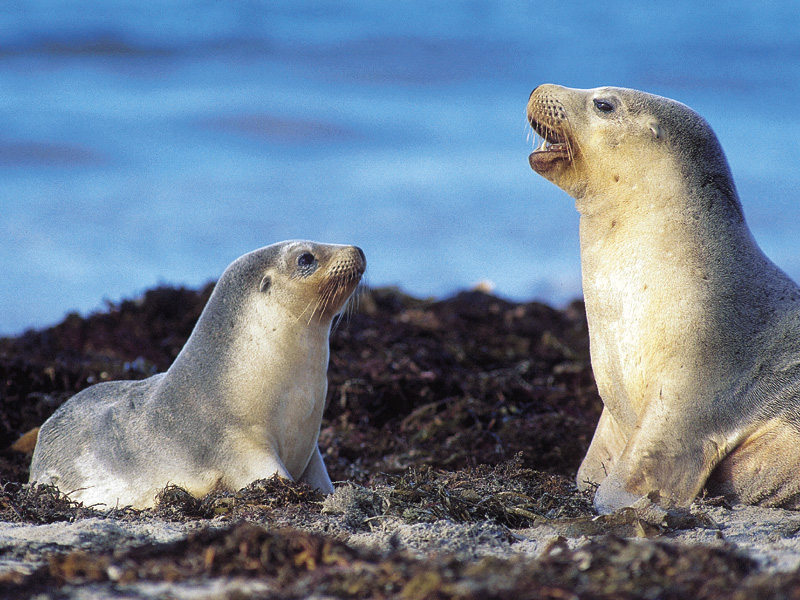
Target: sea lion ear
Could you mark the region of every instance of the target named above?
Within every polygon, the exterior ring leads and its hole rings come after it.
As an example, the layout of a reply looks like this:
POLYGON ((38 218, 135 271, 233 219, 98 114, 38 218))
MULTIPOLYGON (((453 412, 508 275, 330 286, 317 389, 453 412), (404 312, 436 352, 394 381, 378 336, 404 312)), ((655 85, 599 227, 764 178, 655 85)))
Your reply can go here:
POLYGON ((262 292, 268 292, 271 286, 271 278, 268 274, 262 278, 260 285, 260 291, 262 292))
POLYGON ((663 139, 663 130, 657 122, 650 122, 649 127, 651 133, 655 139, 663 139))

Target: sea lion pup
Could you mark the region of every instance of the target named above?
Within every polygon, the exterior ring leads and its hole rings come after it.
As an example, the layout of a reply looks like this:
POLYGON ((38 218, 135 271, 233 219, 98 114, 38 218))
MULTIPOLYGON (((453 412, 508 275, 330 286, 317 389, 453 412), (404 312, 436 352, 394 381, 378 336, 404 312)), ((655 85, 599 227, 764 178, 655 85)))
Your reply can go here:
POLYGON ((32 460, 30 481, 53 484, 83 504, 129 505, 139 509, 153 506, 155 493, 170 483, 180 485, 198 497, 215 488, 237 490, 257 479, 274 475, 305 482, 326 493, 334 491, 317 444, 326 394, 331 322, 355 290, 367 265, 363 252, 358 247, 320 244, 306 241, 287 241, 256 250, 237 259, 224 271, 184 348, 167 371, 144 380, 99 383, 83 391, 59 408, 42 426, 32 460))
POLYGON ((532 169, 574 197, 580 216, 581 265, 593 369, 604 407, 589 449, 576 478, 581 489, 599 484, 593 501, 601 514, 626 506, 655 490, 667 505, 687 506, 703 488, 745 503, 800 508, 800 289, 762 253, 749 232, 725 156, 710 126, 697 114, 679 102, 633 90, 605 87, 585 91, 544 84, 532 92, 527 107, 528 120, 543 142, 528 158, 532 169))

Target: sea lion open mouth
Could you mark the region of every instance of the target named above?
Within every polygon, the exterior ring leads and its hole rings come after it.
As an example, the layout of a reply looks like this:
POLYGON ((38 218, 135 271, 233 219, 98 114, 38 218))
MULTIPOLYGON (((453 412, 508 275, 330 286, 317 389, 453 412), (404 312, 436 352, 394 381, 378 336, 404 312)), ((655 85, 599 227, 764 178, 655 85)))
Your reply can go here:
POLYGON ((537 120, 533 115, 529 114, 528 119, 535 135, 534 141, 535 149, 529 156, 529 162, 532 169, 539 173, 548 170, 561 161, 571 161, 573 157, 572 146, 565 131, 554 129, 550 126, 537 120))

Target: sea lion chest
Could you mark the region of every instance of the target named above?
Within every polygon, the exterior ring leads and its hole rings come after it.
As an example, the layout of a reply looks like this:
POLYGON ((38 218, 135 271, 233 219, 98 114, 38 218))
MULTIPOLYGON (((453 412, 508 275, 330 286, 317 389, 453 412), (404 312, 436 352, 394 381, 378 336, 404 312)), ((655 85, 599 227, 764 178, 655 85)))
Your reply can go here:
POLYGON ((591 360, 599 392, 606 406, 620 426, 627 430, 632 430, 648 398, 652 396, 654 387, 664 384, 660 375, 684 352, 685 329, 674 324, 686 326, 696 319, 704 274, 690 257, 683 255, 680 250, 682 232, 670 222, 662 222, 655 227, 641 219, 626 219, 624 215, 581 217, 581 255, 583 284, 590 338, 591 360))

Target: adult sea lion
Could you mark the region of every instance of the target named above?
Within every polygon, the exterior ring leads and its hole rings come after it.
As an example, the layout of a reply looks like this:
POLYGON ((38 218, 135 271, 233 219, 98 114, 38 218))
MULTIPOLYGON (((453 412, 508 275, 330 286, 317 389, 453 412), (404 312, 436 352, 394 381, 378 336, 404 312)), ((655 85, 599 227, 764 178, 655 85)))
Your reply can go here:
POLYGON ((30 481, 53 484, 83 504, 130 505, 138 509, 153 506, 155 493, 170 483, 180 485, 198 497, 215 488, 237 489, 273 474, 305 482, 326 493, 334 491, 317 444, 326 395, 330 324, 358 285, 367 263, 360 248, 291 240, 257 250, 238 258, 224 271, 184 348, 166 372, 140 381, 117 381, 97 384, 77 394, 55 412, 41 428, 32 459, 30 481))
POLYGON ((528 120, 543 142, 528 158, 532 169, 574 197, 580 218, 582 280, 589 328, 592 365, 604 407, 589 449, 576 478, 581 489, 599 483, 593 502, 603 514, 628 505, 655 490, 666 504, 688 505, 705 485, 711 494, 723 494, 744 503, 800 508, 800 291, 797 285, 764 255, 750 234, 724 153, 711 128, 696 112, 675 101, 634 90, 606 87, 585 91, 544 84, 532 92, 527 107, 528 120))

